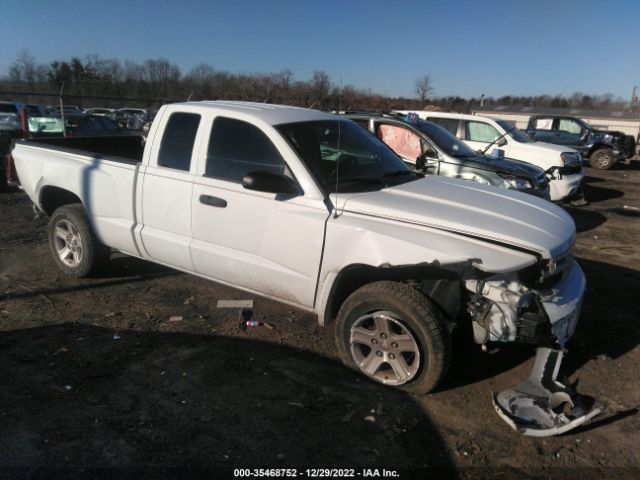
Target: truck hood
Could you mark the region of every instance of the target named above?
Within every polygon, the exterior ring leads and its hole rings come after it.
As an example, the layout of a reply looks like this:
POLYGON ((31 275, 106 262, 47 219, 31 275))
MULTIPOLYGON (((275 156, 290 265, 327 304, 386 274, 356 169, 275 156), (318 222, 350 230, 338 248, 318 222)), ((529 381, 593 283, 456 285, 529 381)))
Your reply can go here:
POLYGON ((559 155, 564 152, 576 152, 576 150, 570 147, 543 142, 533 142, 529 143, 513 142, 511 150, 509 153, 510 157, 535 164, 544 170, 557 166, 562 167, 563 163, 559 155))
POLYGON ((418 180, 372 192, 338 195, 339 210, 391 219, 443 230, 492 242, 496 242, 540 254, 544 259, 562 254, 571 248, 575 239, 575 225, 572 219, 565 211, 549 202, 524 193, 496 188, 472 182, 438 176, 428 176, 418 180))
POLYGON ((462 163, 466 164, 470 163, 481 168, 485 168, 529 179, 535 179, 544 174, 544 170, 532 164, 511 158, 500 158, 488 156, 482 156, 478 155, 476 156, 463 157, 459 159, 462 163))
POLYGON ((617 131, 601 130, 595 129, 591 132, 600 136, 609 135, 612 137, 616 138, 620 138, 625 136, 624 132, 617 131))

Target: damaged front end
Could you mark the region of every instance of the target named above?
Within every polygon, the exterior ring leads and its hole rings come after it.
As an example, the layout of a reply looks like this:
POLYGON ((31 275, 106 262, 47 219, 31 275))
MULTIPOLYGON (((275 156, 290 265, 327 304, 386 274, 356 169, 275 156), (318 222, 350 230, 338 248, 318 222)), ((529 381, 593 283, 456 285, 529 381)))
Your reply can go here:
POLYGON ((520 384, 494 395, 493 400, 497 412, 512 428, 526 435, 535 436, 550 436, 564 433, 584 423, 602 412, 603 407, 595 407, 593 399, 577 394, 566 381, 558 380, 565 343, 575 332, 586 284, 584 274, 571 254, 537 263, 536 279, 523 280, 523 272, 491 275, 481 279, 466 279, 465 285, 470 294, 468 308, 473 324, 474 340, 486 349, 487 342, 517 342, 534 344, 538 346, 533 369, 528 379, 520 384))

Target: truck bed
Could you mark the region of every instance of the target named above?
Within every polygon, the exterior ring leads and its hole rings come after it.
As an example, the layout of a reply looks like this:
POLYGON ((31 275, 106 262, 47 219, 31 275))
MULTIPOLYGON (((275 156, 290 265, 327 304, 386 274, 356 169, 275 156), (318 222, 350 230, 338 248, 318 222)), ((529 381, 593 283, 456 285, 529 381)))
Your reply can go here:
POLYGON ((142 136, 104 136, 100 137, 56 137, 40 138, 25 140, 24 143, 28 145, 43 146, 59 151, 80 154, 93 157, 103 158, 107 158, 112 161, 133 164, 140 163, 143 157, 145 138, 142 136))
POLYGON ((12 153, 23 188, 42 210, 50 214, 56 206, 56 198, 62 191, 74 195, 84 206, 99 239, 110 247, 139 256, 132 230, 136 223, 135 194, 138 170, 144 155, 144 137, 121 137, 53 137, 22 140, 16 143, 12 153))

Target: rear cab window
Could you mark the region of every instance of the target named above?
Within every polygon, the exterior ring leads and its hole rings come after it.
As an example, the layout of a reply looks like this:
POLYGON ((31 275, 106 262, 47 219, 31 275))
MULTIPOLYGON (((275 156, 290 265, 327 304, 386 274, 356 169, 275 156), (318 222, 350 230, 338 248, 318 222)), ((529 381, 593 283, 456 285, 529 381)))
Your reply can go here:
POLYGON ((198 114, 182 112, 172 113, 165 127, 158 156, 158 166, 179 170, 186 171, 190 170, 192 155, 196 136, 200 122, 201 116, 198 114))
POLYGON ((535 129, 538 130, 547 131, 551 131, 553 126, 553 118, 537 118, 535 122, 535 129))

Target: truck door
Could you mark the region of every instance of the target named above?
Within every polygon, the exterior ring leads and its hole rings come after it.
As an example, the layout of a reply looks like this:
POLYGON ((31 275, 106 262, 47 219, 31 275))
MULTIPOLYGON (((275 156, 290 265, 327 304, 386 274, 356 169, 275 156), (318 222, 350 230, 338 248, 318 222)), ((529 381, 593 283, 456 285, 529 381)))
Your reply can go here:
POLYGON ((574 119, 570 118, 559 118, 557 121, 557 125, 554 131, 557 139, 556 143, 567 146, 572 146, 576 147, 582 145, 581 139, 586 132, 582 125, 574 119))
POLYGON ((202 166, 195 177, 192 199, 192 227, 193 237, 190 249, 195 271, 209 278, 308 308, 313 306, 323 243, 325 222, 329 214, 321 200, 306 198, 302 190, 299 195, 280 195, 245 189, 242 185, 242 178, 250 172, 259 171, 277 173, 294 178, 280 152, 265 132, 251 123, 231 118, 218 116, 213 121, 205 159, 200 161, 202 166))
POLYGON ((191 239, 191 195, 193 186, 192 161, 196 136, 201 119, 199 114, 182 112, 174 112, 167 119, 163 118, 164 130, 161 123, 159 131, 164 131, 159 147, 153 147, 149 161, 144 173, 142 185, 142 202, 141 221, 143 225, 140 235, 144 249, 149 258, 162 263, 188 270, 192 270, 189 246, 191 239))

